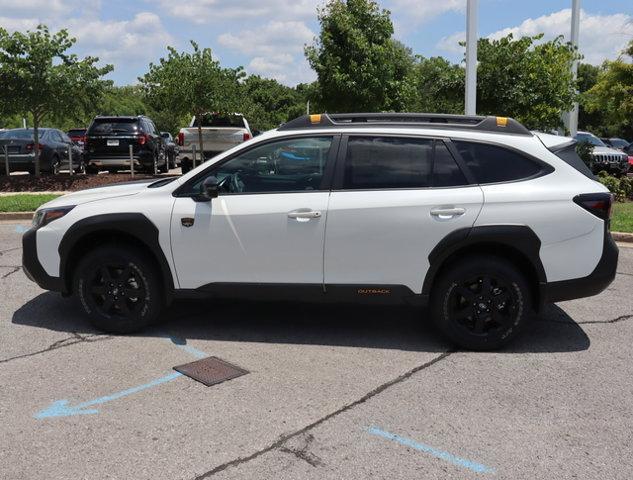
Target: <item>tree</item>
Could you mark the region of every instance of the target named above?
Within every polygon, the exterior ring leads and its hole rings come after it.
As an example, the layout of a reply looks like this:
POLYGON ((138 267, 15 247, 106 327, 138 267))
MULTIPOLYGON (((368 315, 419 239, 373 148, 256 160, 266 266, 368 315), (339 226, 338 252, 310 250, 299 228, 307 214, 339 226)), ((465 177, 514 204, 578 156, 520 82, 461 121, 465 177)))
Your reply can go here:
POLYGON ((212 51, 208 48, 200 49, 197 43, 191 41, 193 52, 178 52, 172 47, 168 47, 168 58, 161 58, 158 64, 150 64, 149 70, 144 76, 139 78, 148 105, 156 111, 168 110, 179 116, 195 115, 197 122, 200 153, 204 152, 201 124, 204 114, 211 112, 233 113, 239 110, 242 102, 239 82, 245 75, 241 67, 234 69, 222 68, 217 60, 213 58, 212 51))
POLYGON ((325 110, 333 112, 398 110, 403 109, 407 101, 410 76, 413 66, 413 57, 409 49, 392 39, 394 30, 388 10, 381 10, 374 0, 330 0, 319 12, 318 16, 321 27, 320 35, 313 44, 305 48, 305 54, 310 65, 316 72, 318 77, 317 100, 325 110))
POLYGON ((511 34, 498 40, 483 38, 478 40, 478 68, 477 111, 484 114, 511 116, 525 124, 528 128, 547 130, 562 126, 561 113, 570 110, 576 96, 575 92, 576 86, 570 71, 571 62, 579 56, 571 45, 562 41, 562 36, 547 42, 537 43, 544 35, 528 36, 516 39, 511 34))
POLYGON ((604 127, 605 123, 604 112, 600 110, 589 111, 587 107, 589 100, 587 93, 597 82, 600 71, 600 67, 584 63, 579 63, 578 68, 578 76, 579 110, 578 124, 580 129, 594 132, 600 135, 605 134, 604 127))
POLYGON ((465 77, 464 69, 458 65, 452 64, 442 57, 425 58, 421 56, 417 58, 413 73, 413 80, 414 92, 408 109, 412 111, 435 113, 446 113, 461 114, 464 110, 464 99, 465 77))
POLYGON ((101 78, 114 68, 110 65, 97 68, 98 58, 89 56, 79 61, 76 55, 67 53, 76 41, 64 30, 51 34, 45 25, 39 25, 35 31, 9 33, 0 27, 0 109, 4 115, 19 114, 30 116, 34 130, 35 174, 39 175, 40 170, 39 145, 39 128, 45 118, 50 117, 56 118, 80 116, 82 112, 90 111, 99 100, 109 82, 101 78))
MULTIPOLYGON (((605 130, 601 133, 613 135, 622 135, 629 138, 633 137, 633 64, 624 60, 622 56, 615 60, 605 62, 596 83, 585 95, 585 104, 589 112, 602 112, 604 116, 606 125, 605 130)), ((633 59, 633 39, 622 54, 633 59)))

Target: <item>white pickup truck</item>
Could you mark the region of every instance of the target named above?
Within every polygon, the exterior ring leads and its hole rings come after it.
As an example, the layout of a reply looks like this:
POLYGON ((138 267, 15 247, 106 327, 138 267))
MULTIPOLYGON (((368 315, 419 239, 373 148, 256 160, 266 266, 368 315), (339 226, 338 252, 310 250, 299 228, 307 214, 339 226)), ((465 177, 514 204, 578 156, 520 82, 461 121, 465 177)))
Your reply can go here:
MULTIPOLYGON (((252 138, 252 133, 248 123, 242 114, 226 114, 210 113, 203 116, 201 120, 201 128, 203 141, 204 159, 210 158, 239 144, 252 138)), ((177 160, 181 165, 184 174, 193 167, 193 151, 195 145, 196 156, 195 161, 197 166, 203 159, 200 154, 197 119, 194 115, 191 121, 189 127, 181 128, 177 138, 180 152, 177 160)))

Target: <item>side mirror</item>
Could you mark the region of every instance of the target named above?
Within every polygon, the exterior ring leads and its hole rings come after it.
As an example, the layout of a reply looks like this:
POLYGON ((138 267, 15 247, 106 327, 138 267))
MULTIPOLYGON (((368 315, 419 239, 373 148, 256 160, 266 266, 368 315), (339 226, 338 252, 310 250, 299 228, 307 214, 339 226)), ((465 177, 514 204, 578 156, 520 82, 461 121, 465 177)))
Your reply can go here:
POLYGON ((213 199, 218 197, 219 191, 219 183, 217 177, 213 176, 208 176, 204 181, 202 186, 204 194, 208 197, 209 200, 213 199))

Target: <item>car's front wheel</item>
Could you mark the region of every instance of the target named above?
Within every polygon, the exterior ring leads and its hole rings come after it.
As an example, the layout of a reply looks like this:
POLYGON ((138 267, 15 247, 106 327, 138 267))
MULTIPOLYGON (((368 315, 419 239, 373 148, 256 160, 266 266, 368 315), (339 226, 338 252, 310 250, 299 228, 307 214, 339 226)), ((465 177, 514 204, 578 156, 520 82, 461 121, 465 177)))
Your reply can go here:
POLYGON ((90 318, 93 325, 102 330, 114 333, 130 333, 141 329, 151 324, 158 316, 163 305, 159 272, 149 257, 141 251, 131 246, 122 248, 111 245, 106 245, 97 248, 84 256, 75 270, 74 279, 74 290, 77 294, 83 308, 90 318))
POLYGON ((462 348, 477 350, 492 350, 502 347, 515 337, 526 323, 532 312, 531 293, 525 277, 510 263, 499 257, 488 255, 478 255, 456 261, 440 276, 433 290, 432 303, 432 312, 436 325, 449 339, 462 348))

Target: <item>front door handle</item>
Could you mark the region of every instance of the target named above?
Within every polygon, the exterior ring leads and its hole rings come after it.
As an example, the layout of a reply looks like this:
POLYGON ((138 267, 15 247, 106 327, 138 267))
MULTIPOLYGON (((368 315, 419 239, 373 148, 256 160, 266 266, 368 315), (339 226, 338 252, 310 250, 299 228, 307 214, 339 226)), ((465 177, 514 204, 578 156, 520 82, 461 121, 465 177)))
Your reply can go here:
POLYGON ((431 215, 438 217, 441 219, 447 219, 462 215, 467 211, 463 208, 457 207, 448 207, 446 208, 435 208, 430 211, 431 215))
POLYGON ((300 209, 298 210, 292 211, 287 214, 288 218, 307 221, 305 220, 322 217, 320 216, 322 215, 321 211, 316 211, 304 209, 300 209))

